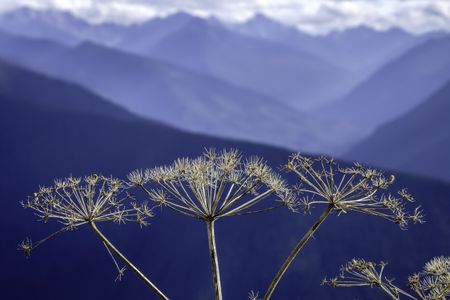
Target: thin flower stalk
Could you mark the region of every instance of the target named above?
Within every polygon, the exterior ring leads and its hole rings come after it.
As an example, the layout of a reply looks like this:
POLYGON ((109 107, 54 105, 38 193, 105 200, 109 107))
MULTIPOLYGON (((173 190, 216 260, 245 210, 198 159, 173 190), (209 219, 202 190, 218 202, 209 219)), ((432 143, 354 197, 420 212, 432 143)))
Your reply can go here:
POLYGON ((332 206, 329 206, 322 214, 319 218, 297 244, 288 256, 278 271, 271 283, 263 299, 270 299, 277 286, 288 269, 296 257, 300 252, 309 240, 332 211, 332 206))
POLYGON ((178 213, 205 221, 207 229, 215 295, 215 299, 222 299, 221 279, 214 232, 215 221, 221 218, 242 215, 259 213, 269 211, 282 206, 295 210, 296 200, 284 182, 262 159, 254 157, 244 160, 239 152, 235 150, 217 152, 211 148, 201 156, 194 159, 185 158, 176 160, 172 165, 150 169, 133 171, 128 176, 129 184, 140 188, 148 195, 150 199, 178 213), (269 205, 265 200, 274 194, 278 201, 269 205), (151 188, 148 184, 155 184, 160 188, 151 188))
MULTIPOLYGON (((168 299, 160 289, 142 273, 139 269, 120 252, 104 235, 98 228, 94 222, 90 223, 90 225, 93 230, 102 241, 108 249, 109 249, 118 257, 122 260, 124 264, 136 274, 143 282, 157 294, 160 299, 168 299)), ((119 272, 119 280, 122 273, 123 272, 119 272)))
POLYGON ((384 274, 386 263, 382 262, 378 264, 360 259, 354 259, 341 267, 341 272, 339 276, 329 279, 324 279, 322 284, 334 287, 375 287, 379 289, 389 298, 395 300, 399 300, 403 297, 415 300, 446 300, 450 295, 450 257, 436 257, 427 263, 421 272, 411 275, 408 279, 408 285, 415 295, 409 293, 395 285, 393 279, 387 278, 384 274))
POLYGON ((423 223, 423 215, 419 206, 411 213, 405 212, 405 203, 414 201, 413 197, 404 189, 398 192, 398 197, 383 194, 379 191, 387 190, 394 181, 394 175, 387 178, 380 172, 374 169, 366 168, 359 164, 349 168, 342 168, 332 159, 321 157, 315 159, 306 157, 299 154, 293 154, 285 165, 284 169, 297 175, 300 182, 294 190, 301 196, 300 202, 305 212, 310 212, 311 208, 317 205, 325 205, 326 209, 303 237, 299 241, 284 262, 274 277, 265 294, 264 300, 270 299, 278 284, 293 261, 329 215, 335 212, 339 215, 351 212, 357 212, 379 217, 398 224, 402 229, 406 229, 408 222, 423 223))
POLYGON ((83 225, 88 224, 105 246, 112 258, 119 274, 118 279, 122 277, 125 268, 120 268, 115 258, 117 257, 154 291, 162 299, 169 299, 146 277, 113 245, 97 227, 96 223, 111 221, 120 224, 128 222, 136 222, 142 226, 148 225, 147 218, 153 216, 152 210, 145 204, 128 203, 131 197, 127 192, 127 187, 121 180, 94 174, 83 178, 70 177, 62 180, 55 180, 54 185, 50 187, 42 187, 31 197, 21 204, 24 208, 31 209, 43 221, 55 220, 62 224, 61 228, 42 239, 34 243, 28 238, 21 242, 18 247, 26 256, 30 255, 31 251, 38 247, 48 240, 61 233, 75 229, 83 225))

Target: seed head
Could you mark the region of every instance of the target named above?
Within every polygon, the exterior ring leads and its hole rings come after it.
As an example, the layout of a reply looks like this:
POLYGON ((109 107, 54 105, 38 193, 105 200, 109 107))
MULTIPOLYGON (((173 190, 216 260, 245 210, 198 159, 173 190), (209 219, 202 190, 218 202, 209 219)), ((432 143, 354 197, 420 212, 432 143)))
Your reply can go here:
POLYGON ((351 167, 341 168, 337 162, 332 159, 324 157, 320 157, 316 159, 305 157, 297 153, 292 155, 285 166, 285 169, 296 174, 300 180, 300 184, 295 188, 296 192, 304 195, 301 202, 306 213, 316 204, 322 204, 331 205, 338 214, 353 211, 380 217, 399 224, 401 228, 405 228, 410 220, 416 223, 423 223, 423 214, 419 207, 415 209, 413 213, 408 213, 405 208, 405 202, 413 202, 413 197, 404 189, 398 192, 399 198, 392 195, 383 195, 382 191, 388 189, 393 183, 396 178, 392 175, 386 178, 381 171, 364 167, 360 164, 356 163, 351 167))
POLYGON ((221 217, 265 211, 277 207, 271 206, 254 211, 249 209, 260 203, 272 194, 276 195, 280 204, 286 206, 291 209, 295 209, 296 204, 295 195, 289 191, 283 179, 277 174, 260 158, 254 157, 244 160, 238 150, 233 150, 218 152, 213 149, 207 149, 203 155, 194 159, 184 158, 176 160, 172 165, 153 168, 144 171, 138 170, 131 172, 128 176, 128 185, 142 188, 148 195, 150 199, 183 214, 202 219, 215 219, 221 217), (158 190, 148 186, 152 183, 158 185, 158 190))
POLYGON ((393 280, 386 279, 383 274, 386 263, 382 262, 378 264, 362 259, 352 259, 351 261, 341 267, 340 275, 329 280, 325 278, 322 282, 322 285, 327 285, 333 287, 359 287, 363 286, 376 287, 392 296, 392 298, 397 299, 399 290, 392 284, 393 280))
POLYGON ((393 284, 393 279, 386 278, 383 273, 387 263, 381 262, 378 264, 362 259, 353 259, 349 262, 341 267, 341 272, 339 276, 329 280, 324 280, 322 284, 331 286, 332 287, 357 287, 366 286, 378 288, 385 293, 392 299, 399 299, 399 294, 410 295, 405 292, 393 284))
POLYGON ((434 258, 425 264, 424 270, 409 277, 408 282, 411 289, 415 291, 419 295, 423 295, 425 299, 435 299, 444 300, 450 297, 450 257, 444 257, 440 256, 434 258))
POLYGON ((416 297, 395 285, 392 280, 383 275, 384 269, 387 264, 383 262, 376 264, 372 262, 361 259, 354 259, 342 267, 340 275, 330 280, 324 279, 322 284, 334 287, 353 287, 368 286, 378 288, 392 299, 400 299, 400 295, 412 299, 435 300, 446 300, 450 295, 450 257, 436 257, 427 263, 421 272, 411 275, 408 279, 410 289, 416 293, 416 297))
POLYGON ((36 193, 22 204, 24 208, 33 210, 38 217, 45 222, 53 219, 64 225, 61 229, 34 244, 28 239, 19 244, 19 248, 27 255, 35 248, 47 240, 59 233, 73 229, 85 224, 93 222, 101 222, 112 221, 120 224, 130 221, 135 221, 142 225, 146 225, 146 219, 152 216, 152 212, 146 204, 138 205, 133 203, 130 208, 126 203, 132 196, 127 193, 125 185, 121 180, 94 174, 83 178, 70 177, 63 179, 54 180, 54 185, 50 187, 40 187, 36 193))

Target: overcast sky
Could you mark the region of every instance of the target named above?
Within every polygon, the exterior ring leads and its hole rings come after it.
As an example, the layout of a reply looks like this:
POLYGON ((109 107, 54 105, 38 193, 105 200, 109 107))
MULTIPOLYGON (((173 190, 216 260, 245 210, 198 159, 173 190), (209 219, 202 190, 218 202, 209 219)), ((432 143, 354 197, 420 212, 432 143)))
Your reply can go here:
POLYGON ((398 26, 413 32, 421 32, 439 29, 450 30, 450 0, 307 0, 0 0, 0 11, 10 10, 22 6, 44 9, 50 8, 67 10, 92 22, 111 21, 124 23, 137 22, 156 16, 163 16, 181 10, 201 16, 209 16, 213 15, 227 21, 233 22, 246 20, 256 13, 263 13, 284 23, 294 25, 301 29, 315 33, 322 33, 331 30, 360 25, 366 25, 378 29, 383 29, 394 26, 398 26))

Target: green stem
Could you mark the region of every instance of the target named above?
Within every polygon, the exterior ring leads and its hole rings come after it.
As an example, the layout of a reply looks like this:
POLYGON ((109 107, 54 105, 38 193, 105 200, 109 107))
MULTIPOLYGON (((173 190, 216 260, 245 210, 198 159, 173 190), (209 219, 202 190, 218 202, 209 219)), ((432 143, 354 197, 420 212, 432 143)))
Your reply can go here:
POLYGON ((314 234, 327 217, 331 213, 333 206, 331 203, 314 224, 302 238, 291 252, 275 276, 270 285, 264 296, 263 300, 269 300, 278 284, 285 273, 296 257, 303 248, 308 241, 314 234))
POLYGON ((222 292, 220 274, 218 259, 217 255, 217 251, 215 239, 214 220, 206 220, 208 236, 208 239, 210 255, 211 264, 213 280, 215 295, 215 300, 222 300, 222 292))
POLYGON ((103 234, 98 228, 94 222, 90 222, 89 224, 93 230, 97 235, 103 242, 116 256, 120 258, 125 265, 130 269, 149 287, 158 295, 160 299, 169 300, 169 298, 162 293, 140 270, 136 267, 117 249, 103 234))

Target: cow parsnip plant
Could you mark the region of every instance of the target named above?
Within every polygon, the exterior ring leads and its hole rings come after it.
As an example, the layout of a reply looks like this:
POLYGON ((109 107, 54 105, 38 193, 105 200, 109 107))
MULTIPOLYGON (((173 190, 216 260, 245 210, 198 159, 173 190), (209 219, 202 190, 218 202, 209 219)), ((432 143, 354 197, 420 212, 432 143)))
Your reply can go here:
POLYGON ((102 233, 96 223, 107 222, 114 222, 118 224, 123 224, 127 222, 136 222, 143 226, 147 225, 147 218, 152 217, 153 213, 146 203, 139 204, 129 201, 131 197, 126 191, 127 186, 122 180, 94 174, 83 178, 68 177, 62 180, 55 180, 54 185, 50 187, 43 187, 26 201, 22 203, 23 207, 34 211, 39 218, 46 222, 53 219, 62 224, 61 229, 34 243, 28 238, 21 242, 18 247, 26 256, 30 255, 31 251, 38 247, 46 241, 63 232, 69 231, 84 225, 88 225, 103 243, 118 270, 118 280, 123 276, 125 268, 120 266, 116 259, 117 257, 142 280, 162 299, 168 299, 153 283, 102 233))
POLYGON ((381 193, 389 188, 396 178, 392 175, 387 178, 380 172, 374 169, 366 168, 359 164, 346 168, 341 168, 335 160, 324 157, 313 159, 296 153, 290 157, 284 169, 297 175, 299 182, 295 188, 301 198, 300 202, 305 212, 309 212, 313 206, 322 205, 326 207, 318 219, 299 241, 284 262, 275 276, 265 294, 263 299, 270 299, 276 287, 291 264, 328 216, 333 213, 340 214, 353 212, 360 213, 382 218, 398 224, 402 229, 406 229, 409 221, 416 223, 422 223, 422 212, 418 206, 411 214, 405 210, 405 202, 414 202, 413 197, 404 189, 398 192, 399 197, 381 193))
MULTIPOLYGON (((136 222, 142 226, 147 225, 147 218, 152 217, 154 207, 166 207, 178 214, 198 219, 205 223, 208 242, 215 299, 223 300, 216 236, 214 224, 217 220, 228 217, 268 212, 284 207, 295 213, 302 211, 307 213, 318 206, 324 206, 324 211, 300 239, 274 276, 262 299, 269 300, 289 267, 321 225, 331 215, 341 215, 349 213, 360 213, 381 218, 398 224, 402 230, 407 228, 408 223, 423 223, 423 215, 419 206, 408 213, 406 206, 415 199, 404 189, 395 193, 389 192, 395 176, 385 177, 382 172, 356 164, 351 167, 340 167, 336 161, 325 157, 311 158, 294 153, 283 167, 285 171, 296 175, 298 182, 293 186, 288 185, 281 175, 270 168, 263 159, 256 157, 245 158, 238 150, 215 151, 211 149, 205 151, 201 157, 176 159, 171 165, 130 172, 126 181, 98 175, 91 175, 84 178, 69 178, 58 180, 50 187, 41 187, 39 191, 22 204, 26 208, 32 209, 43 221, 56 220, 62 224, 61 229, 36 242, 26 239, 18 245, 27 257, 41 244, 60 233, 85 225, 89 226, 105 246, 118 271, 118 280, 123 275, 124 267, 120 267, 119 260, 130 269, 161 299, 169 299, 150 279, 121 253, 101 231, 96 224, 111 221, 117 223, 136 222), (134 189, 143 191, 148 198, 138 203, 130 194, 134 189)), ((449 258, 439 257, 430 261, 422 271, 409 277, 409 285, 417 296, 400 289, 383 275, 385 263, 377 264, 359 259, 354 259, 343 267, 340 276, 322 282, 335 287, 370 286, 379 287, 389 298, 398 299, 403 296, 413 299, 446 299, 449 292, 449 258)), ((261 299, 258 292, 251 290, 247 297, 252 300, 261 299)))
POLYGON ((178 213, 204 221, 207 227, 211 265, 216 299, 223 299, 222 292, 214 226, 215 222, 219 219, 239 215, 259 213, 284 206, 294 210, 296 203, 295 199, 280 176, 273 171, 263 160, 257 157, 251 157, 245 161, 237 150, 223 151, 219 153, 211 148, 201 156, 195 159, 186 158, 177 160, 171 165, 144 170, 137 170, 130 173, 128 178, 132 186, 137 186, 147 193, 149 199, 169 208, 178 213), (278 203, 271 203, 266 207, 255 210, 251 209, 274 194, 278 203), (149 183, 155 184, 159 189, 146 188, 149 183))

